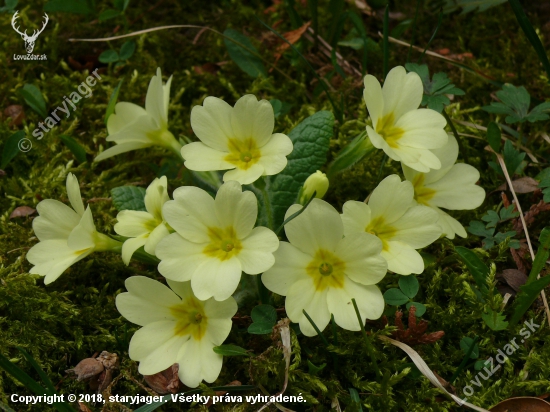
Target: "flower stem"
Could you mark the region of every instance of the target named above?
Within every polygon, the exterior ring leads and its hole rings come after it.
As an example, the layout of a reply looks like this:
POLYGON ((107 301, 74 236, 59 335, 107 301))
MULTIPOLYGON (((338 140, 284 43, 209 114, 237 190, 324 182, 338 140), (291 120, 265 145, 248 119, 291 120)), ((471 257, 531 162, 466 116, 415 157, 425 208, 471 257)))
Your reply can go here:
POLYGON ((366 347, 369 354, 371 358, 373 368, 378 376, 383 377, 378 367, 376 359, 373 348, 370 341, 369 337, 366 332, 363 321, 361 318, 358 307, 354 298, 352 298, 352 302, 362 331, 365 338, 366 347))
POLYGON ((270 293, 269 291, 263 283, 261 279, 261 274, 257 274, 256 278, 258 293, 260 300, 261 304, 270 304, 271 302, 270 293))
POLYGON ((266 211, 267 221, 269 229, 273 230, 274 222, 273 218, 273 214, 270 202, 268 192, 267 194, 266 186, 265 182, 260 183, 262 184, 255 185, 261 192, 263 197, 265 210, 266 211))

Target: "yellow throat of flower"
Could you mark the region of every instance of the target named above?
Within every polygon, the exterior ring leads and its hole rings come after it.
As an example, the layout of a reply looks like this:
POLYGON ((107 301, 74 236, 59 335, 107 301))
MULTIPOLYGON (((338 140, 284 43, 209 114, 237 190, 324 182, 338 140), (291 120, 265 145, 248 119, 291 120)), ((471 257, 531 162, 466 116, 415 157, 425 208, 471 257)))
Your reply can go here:
POLYGON ((421 204, 429 206, 429 200, 433 198, 436 193, 436 191, 430 188, 424 186, 425 178, 425 174, 417 174, 412 182, 414 187, 414 197, 417 202, 421 204))
POLYGON ((205 314, 202 304, 198 299, 192 297, 176 305, 170 307, 170 311, 172 315, 176 320, 176 324, 174 332, 177 336, 191 335, 196 340, 200 340, 206 332, 208 324, 208 319, 205 314))
POLYGON ((204 248, 203 253, 211 257, 215 257, 223 261, 231 258, 239 254, 242 249, 242 245, 240 241, 237 237, 236 233, 233 227, 228 227, 224 229, 220 228, 208 228, 208 234, 211 242, 204 248))
POLYGON ((386 142, 389 146, 393 148, 397 148, 398 146, 397 142, 404 135, 404 130, 398 127, 395 127, 395 117, 393 111, 378 120, 376 127, 376 132, 383 137, 386 142))
POLYGON ((378 237, 382 241, 383 247, 385 251, 389 250, 389 246, 387 242, 392 238, 393 238, 396 232, 395 228, 387 224, 383 216, 380 216, 370 221, 369 225, 365 228, 365 232, 372 234, 378 237))
POLYGON ((344 262, 331 252, 320 248, 316 253, 313 260, 307 265, 306 270, 307 274, 312 277, 317 291, 321 291, 329 287, 336 288, 343 288, 344 284, 345 271, 345 262, 344 262))
POLYGON ((252 138, 242 140, 236 139, 229 139, 228 146, 229 150, 229 154, 225 156, 225 160, 234 165, 238 168, 244 170, 248 170, 253 165, 258 162, 261 156, 261 152, 257 146, 256 140, 252 138))

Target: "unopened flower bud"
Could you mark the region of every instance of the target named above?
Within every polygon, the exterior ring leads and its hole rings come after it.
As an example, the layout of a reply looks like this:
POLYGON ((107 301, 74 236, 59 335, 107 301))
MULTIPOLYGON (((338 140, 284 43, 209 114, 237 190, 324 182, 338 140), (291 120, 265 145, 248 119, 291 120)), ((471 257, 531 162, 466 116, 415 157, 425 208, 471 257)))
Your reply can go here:
POLYGON ((329 187, 329 181, 325 174, 318 170, 309 176, 306 180, 300 192, 300 198, 299 200, 300 204, 305 204, 312 196, 315 191, 315 198, 323 198, 327 191, 329 187))

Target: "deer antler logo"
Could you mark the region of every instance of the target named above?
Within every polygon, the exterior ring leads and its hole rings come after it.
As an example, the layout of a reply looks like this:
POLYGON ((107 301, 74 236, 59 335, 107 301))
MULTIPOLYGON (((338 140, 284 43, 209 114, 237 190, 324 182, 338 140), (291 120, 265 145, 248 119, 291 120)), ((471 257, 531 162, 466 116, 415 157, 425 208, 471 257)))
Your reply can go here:
POLYGON ((16 28, 16 20, 19 16, 18 15, 18 11, 16 11, 13 17, 11 22, 12 26, 17 33, 20 34, 25 43, 25 47, 28 54, 32 53, 34 48, 35 42, 38 36, 45 28, 49 20, 49 16, 45 13, 44 17, 45 19, 42 28, 39 30, 35 30, 31 36, 27 35, 27 29, 25 32, 21 32, 17 26, 16 28))

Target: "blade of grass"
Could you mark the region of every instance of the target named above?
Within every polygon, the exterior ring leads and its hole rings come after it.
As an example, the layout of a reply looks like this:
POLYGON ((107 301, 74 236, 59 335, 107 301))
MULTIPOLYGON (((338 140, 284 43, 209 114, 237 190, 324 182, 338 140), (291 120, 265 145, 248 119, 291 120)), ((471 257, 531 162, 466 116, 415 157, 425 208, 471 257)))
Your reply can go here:
POLYGON ((0 403, 0 410, 3 410, 5 412, 15 412, 15 411, 5 404, 1 402, 0 403))
POLYGON ((529 20, 519 1, 520 0, 508 0, 508 1, 514 12, 517 20, 537 54, 546 72, 548 77, 548 81, 550 82, 550 62, 547 55, 543 45, 540 40, 533 26, 529 20))
POLYGON ((412 23, 411 34, 411 40, 409 48, 407 55, 407 60, 405 61, 409 64, 411 55, 412 50, 412 46, 414 43, 416 32, 416 27, 418 16, 420 5, 422 1, 423 0, 417 0, 414 18, 412 23))
POLYGON ((450 384, 454 384, 453 383, 465 367, 472 353, 475 348, 475 346, 479 339, 479 336, 476 336, 473 341, 462 361, 449 381, 450 384))
POLYGON ((37 372, 40 378, 47 388, 51 393, 51 394, 55 394, 56 392, 55 388, 53 384, 47 375, 38 364, 32 356, 21 347, 16 347, 23 355, 26 359, 37 372))
POLYGON ((456 127, 455 127, 453 122, 449 115, 446 112, 443 108, 442 113, 451 129, 459 147, 459 151, 463 156, 465 163, 469 163, 468 157, 464 148, 462 141, 459 136, 456 127))
POLYGON ((297 217, 306 210, 306 209, 315 197, 316 195, 316 191, 314 191, 311 197, 303 207, 303 208, 298 211, 294 213, 286 219, 285 219, 281 225, 275 232, 276 235, 278 235, 285 225, 297 217))
POLYGON ((438 22, 434 31, 428 43, 424 49, 419 59, 419 62, 422 63, 424 59, 426 52, 434 39, 441 25, 443 16, 443 11, 441 10, 438 17, 438 22))
POLYGON ((348 16, 357 30, 360 34, 363 41, 362 69, 362 75, 364 78, 367 68, 367 33, 364 26, 363 22, 359 15, 353 11, 349 11, 348 16))
MULTIPOLYGON (((308 6, 311 16, 312 23, 312 27, 315 33, 318 33, 318 0, 309 0, 308 2, 308 6)), ((315 38, 315 47, 318 47, 318 39, 316 35, 315 38)))
POLYGON ((363 321, 360 314, 358 307, 354 298, 352 298, 352 301, 356 314, 361 330, 363 334, 367 349, 368 354, 369 353, 374 371, 375 371, 376 375, 382 377, 382 375, 378 367, 378 366, 372 345, 370 341, 369 337, 366 332, 363 321))
POLYGON ((325 347, 329 347, 329 342, 319 329, 313 320, 305 310, 306 309, 303 309, 303 313, 306 317, 318 335, 321 339, 325 347))
POLYGON ((389 70, 389 3, 385 9, 383 25, 383 67, 384 79, 385 79, 389 70))

